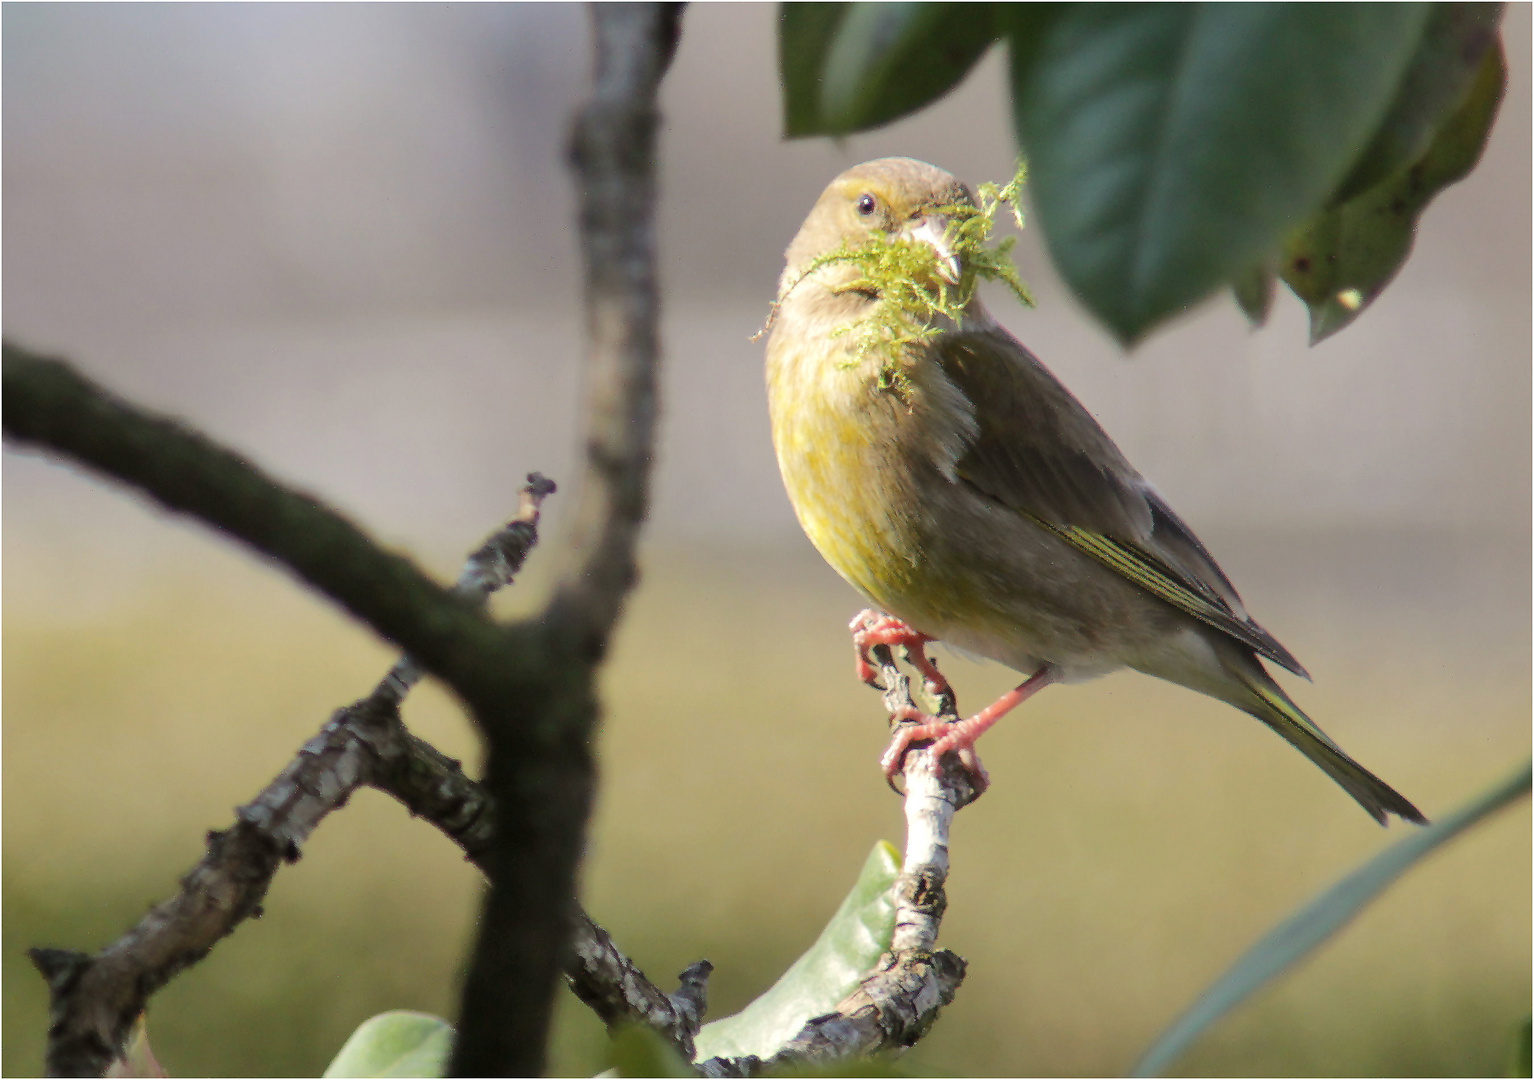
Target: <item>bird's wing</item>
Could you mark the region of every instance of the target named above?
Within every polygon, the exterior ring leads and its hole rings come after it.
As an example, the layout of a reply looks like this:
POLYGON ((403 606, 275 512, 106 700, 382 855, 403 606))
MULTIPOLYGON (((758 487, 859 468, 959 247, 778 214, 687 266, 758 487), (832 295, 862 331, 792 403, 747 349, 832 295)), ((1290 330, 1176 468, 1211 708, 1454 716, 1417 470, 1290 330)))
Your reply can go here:
POLYGON ((1026 517, 1135 584, 1301 676, 1307 674, 1291 654, 1247 615, 1234 588, 1189 528, 1134 469, 1094 419, 1052 374, 1006 331, 998 327, 946 334, 931 346, 944 373, 974 406, 977 434, 955 466, 957 477, 994 501, 1026 517))

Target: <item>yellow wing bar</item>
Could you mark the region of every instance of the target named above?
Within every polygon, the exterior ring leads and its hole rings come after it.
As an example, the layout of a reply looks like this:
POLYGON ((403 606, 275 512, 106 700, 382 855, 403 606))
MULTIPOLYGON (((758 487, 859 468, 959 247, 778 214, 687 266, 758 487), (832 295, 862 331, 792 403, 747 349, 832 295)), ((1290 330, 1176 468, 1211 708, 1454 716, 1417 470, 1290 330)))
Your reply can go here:
POLYGON ((1283 659, 1273 655, 1272 647, 1250 626, 1223 607, 1156 565, 1143 554, 1102 534, 1076 526, 1058 526, 1033 516, 1034 521, 1125 578, 1175 607, 1281 663, 1283 659))

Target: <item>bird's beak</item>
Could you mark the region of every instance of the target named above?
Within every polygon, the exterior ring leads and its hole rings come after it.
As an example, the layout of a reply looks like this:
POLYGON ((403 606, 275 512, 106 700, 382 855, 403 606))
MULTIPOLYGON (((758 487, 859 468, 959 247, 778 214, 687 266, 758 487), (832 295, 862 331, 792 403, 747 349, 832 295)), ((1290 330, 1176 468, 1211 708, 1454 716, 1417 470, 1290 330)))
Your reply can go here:
POLYGON ((947 219, 939 215, 929 214, 904 230, 902 235, 908 239, 928 244, 937 254, 939 275, 950 284, 959 285, 962 271, 960 260, 946 240, 947 219))

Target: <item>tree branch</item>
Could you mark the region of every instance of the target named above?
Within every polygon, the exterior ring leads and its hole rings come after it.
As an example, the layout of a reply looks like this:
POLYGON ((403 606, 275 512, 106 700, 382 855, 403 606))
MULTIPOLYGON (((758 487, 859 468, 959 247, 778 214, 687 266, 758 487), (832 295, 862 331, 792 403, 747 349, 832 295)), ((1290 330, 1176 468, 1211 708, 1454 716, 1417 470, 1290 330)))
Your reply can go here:
MULTIPOLYGON (((945 884, 949 866, 948 839, 953 815, 980 794, 953 753, 934 763, 930 754, 913 748, 905 760, 907 843, 903 868, 895 884, 895 928, 891 945, 871 974, 830 1013, 812 1019, 771 1058, 710 1059, 698 1068, 707 1077, 755 1076, 792 1065, 821 1065, 907 1049, 927 1033, 941 1008, 951 1002, 966 972, 965 960, 947 950, 933 952, 946 904, 945 884)), ((885 687, 884 702, 892 717, 913 704, 907 676, 897 668, 887 645, 872 650, 885 687)), ((957 720, 951 695, 942 700, 939 715, 957 720)))
POLYGON ((610 5, 594 10, 598 90, 577 125, 573 151, 583 188, 581 224, 587 269, 592 387, 587 473, 575 532, 581 571, 563 586, 543 618, 499 628, 428 580, 407 561, 374 548, 355 527, 314 500, 283 489, 247 462, 172 421, 133 410, 61 365, 8 345, 5 350, 5 430, 11 438, 52 448, 143 490, 170 509, 193 514, 279 561, 405 649, 412 660, 379 690, 397 697, 420 665, 443 678, 468 704, 488 743, 484 784, 494 809, 493 841, 481 857, 491 884, 464 995, 452 1069, 473 1074, 541 1073, 555 978, 569 956, 569 914, 593 779, 589 742, 596 719, 595 670, 635 575, 634 546, 645 512, 655 417, 658 307, 654 267, 656 88, 676 46, 680 9, 674 5, 610 5))
POLYGON ((591 97, 575 121, 568 150, 580 199, 579 218, 586 293, 588 341, 587 464, 574 517, 571 543, 578 565, 553 606, 599 653, 636 578, 635 542, 646 513, 657 408, 659 296, 656 270, 655 210, 659 84, 672 59, 680 34, 681 4, 594 4, 591 11, 595 53, 595 81, 591 97))
MULTIPOLYGON (((476 609, 481 609, 489 596, 511 582, 537 540, 537 528, 542 501, 557 490, 555 483, 537 472, 528 475, 526 486, 521 490, 517 515, 505 527, 494 534, 468 559, 458 581, 452 590, 455 595, 469 601, 476 609)), ((373 692, 374 699, 398 705, 423 674, 419 666, 409 655, 401 658, 373 692)))
MULTIPOLYGON (((431 807, 439 824, 468 850, 481 846, 487 817, 473 799, 450 795, 462 788, 444 777, 450 772, 472 787, 457 766, 405 730, 397 711, 401 694, 413 680, 410 661, 402 660, 371 696, 337 712, 272 783, 237 812, 234 826, 208 835, 206 856, 182 879, 179 893, 158 905, 120 939, 93 957, 62 949, 34 949, 30 954, 50 985, 51 998, 46 1067, 52 1075, 99 1075, 120 1054, 132 1024, 153 994, 177 974, 199 961, 217 942, 258 911, 272 878, 283 863, 295 861, 313 828, 363 784, 403 786, 408 777, 418 798, 412 809, 431 807)), ((523 491, 518 516, 496 533, 469 559, 457 590, 476 602, 512 579, 536 541, 540 503, 555 487, 534 473, 523 491)))
MULTIPOLYGON (((182 888, 96 957, 57 948, 30 952, 52 989, 52 1018, 46 1062, 54 1075, 97 1075, 120 1054, 132 1024, 155 991, 199 959, 248 917, 259 914, 261 902, 279 866, 297 859, 303 843, 321 820, 364 784, 383 790, 446 833, 480 867, 494 837, 489 799, 455 762, 406 730, 396 709, 420 674, 409 658, 400 660, 370 696, 338 712, 269 786, 238 811, 234 827, 208 836, 208 854, 182 880, 182 888)), ((700 1018, 707 962, 691 967, 678 994, 669 996, 653 986, 579 908, 574 917, 576 946, 567 978, 610 1025, 626 1020, 650 1024, 688 1053, 700 1018)), ((529 475, 517 515, 468 559, 455 591, 477 603, 510 582, 536 542, 540 505, 556 487, 537 473, 529 475)))
POLYGON ((496 626, 430 579, 406 559, 379 548, 351 522, 313 497, 285 488, 248 461, 168 417, 155 415, 126 403, 57 360, 40 356, 8 341, 3 344, 4 433, 11 440, 56 451, 107 476, 133 486, 167 508, 196 518, 280 563, 459 690, 517 680, 536 659, 525 631, 496 626))
MULTIPOLYGON (((576 904, 573 911, 572 945, 564 975, 574 994, 589 1006, 610 1029, 625 1023, 642 1023, 666 1037, 689 1061, 693 1055, 693 1041, 706 1010, 706 983, 713 966, 706 960, 698 961, 681 974, 679 991, 669 995, 654 985, 614 943, 610 935, 576 904)), ((490 799, 482 787, 463 773, 460 764, 402 728, 402 745, 398 752, 382 756, 370 783, 403 803, 412 813, 429 821, 461 847, 469 861, 484 870, 494 841, 494 817, 490 799)))
POLYGON ((680 6, 667 4, 601 4, 592 7, 596 86, 575 124, 571 150, 580 197, 580 230, 587 290, 589 399, 586 466, 573 528, 577 570, 563 583, 539 622, 546 651, 538 684, 515 710, 475 709, 488 747, 484 783, 496 806, 498 838, 487 864, 490 885, 464 990, 450 1071, 455 1075, 533 1075, 542 1072, 555 976, 568 963, 568 916, 594 781, 589 742, 597 720, 596 671, 636 574, 634 547, 646 512, 657 399, 658 309, 654 251, 657 93, 679 34, 680 6), (542 754, 527 754, 525 723, 530 716, 553 737, 542 754))
POLYGON ((714 966, 706 960, 696 961, 679 975, 679 989, 670 996, 660 991, 612 942, 610 936, 583 913, 578 913, 574 944, 576 959, 567 975, 572 991, 602 1019, 610 1031, 626 1023, 639 1023, 656 1031, 668 1039, 686 1061, 695 1056, 694 1039, 702 1023, 707 1003, 707 980, 714 966))

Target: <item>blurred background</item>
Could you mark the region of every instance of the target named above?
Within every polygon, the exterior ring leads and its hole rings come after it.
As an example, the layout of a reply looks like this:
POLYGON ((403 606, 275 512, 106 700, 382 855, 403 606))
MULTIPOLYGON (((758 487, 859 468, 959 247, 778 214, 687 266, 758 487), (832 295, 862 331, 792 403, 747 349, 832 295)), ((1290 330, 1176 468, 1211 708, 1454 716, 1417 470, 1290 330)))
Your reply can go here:
MULTIPOLYGON (((132 400, 176 414, 335 505, 442 577, 512 509, 523 474, 537 468, 565 483, 508 613, 533 607, 555 573, 579 439, 581 323, 564 128, 588 81, 585 11, 576 5, 4 5, 4 332, 62 355, 132 400)), ((802 539, 780 487, 768 435, 758 342, 785 246, 825 182, 853 162, 895 152, 933 160, 972 182, 1010 177, 1014 150, 995 53, 941 105, 869 136, 788 144, 779 138, 773 6, 693 5, 663 100, 664 425, 643 577, 606 676, 601 788, 583 880, 587 907, 659 983, 701 955, 715 962, 712 1013, 724 1016, 764 989, 817 934, 877 839, 902 840, 900 810, 875 768, 886 734, 877 696, 853 681, 845 622, 861 604, 802 539)), ((1127 356, 1066 296, 1029 229, 1016 251, 1039 308, 991 307, 1061 376, 1209 544, 1256 614, 1315 674, 1293 692, 1334 738, 1435 816, 1512 770, 1530 747, 1530 7, 1509 6, 1510 88, 1482 165, 1429 208, 1408 267, 1358 324, 1312 350, 1301 304, 1283 292, 1268 328, 1252 333, 1227 299, 1210 302, 1127 356)), ((168 894, 202 846, 336 708, 370 688, 390 650, 274 569, 94 478, 6 447, 4 463, 4 1073, 39 1071, 47 998, 22 951, 35 943, 97 949, 168 894)), ((1135 674, 1045 693, 984 741, 993 790, 958 820, 944 942, 972 965, 958 999, 907 1063, 931 1074, 1114 1074, 1266 927, 1402 831, 1383 832, 1303 758, 1230 708, 1135 674)), ((451 1014, 480 884, 448 843, 379 794, 365 793, 324 825, 252 922, 154 1000, 150 1036, 171 1074, 315 1074, 360 1020, 389 1007, 451 1014)), ((1180 1066, 1190 1074, 1461 1075, 1501 1072, 1530 1004, 1530 817, 1523 804, 1416 870, 1322 954, 1218 1027, 1180 1066)), ((451 698, 424 686, 405 711, 412 728, 472 764, 475 740, 451 698)), ((570 998, 561 1004, 554 1071, 589 1075, 602 1065, 601 1028, 570 998)), ((974 707, 1009 683, 1009 672, 949 660, 962 701, 974 707)))

